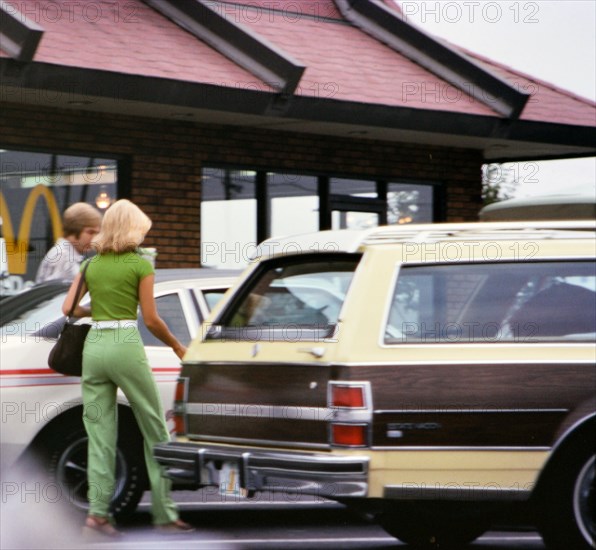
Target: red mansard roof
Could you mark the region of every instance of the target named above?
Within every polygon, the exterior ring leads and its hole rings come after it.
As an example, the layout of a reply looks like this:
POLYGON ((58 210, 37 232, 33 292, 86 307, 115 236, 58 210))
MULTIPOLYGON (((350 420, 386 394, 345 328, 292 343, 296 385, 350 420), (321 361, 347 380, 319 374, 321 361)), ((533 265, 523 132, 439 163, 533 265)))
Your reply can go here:
MULTIPOLYGON (((297 95, 314 96, 390 106, 449 111, 483 115, 495 115, 493 110, 433 74, 345 21, 332 0, 236 0, 232 2, 207 2, 229 19, 256 33, 307 67, 296 91, 297 95)), ((154 10, 139 0, 102 1, 91 4, 42 0, 21 0, 14 5, 45 31, 33 61, 226 86, 271 91, 270 86, 154 10)), ((547 83, 466 51, 467 55, 519 89, 532 94, 521 115, 521 119, 587 125, 596 123, 594 103, 547 83)))
POLYGON ((187 32, 139 0, 125 0, 92 2, 86 10, 84 2, 57 2, 49 0, 21 0, 16 4, 25 15, 43 28, 44 33, 33 61, 61 65, 196 82, 214 83, 220 85, 254 79, 251 74, 187 32))
MULTIPOLYGON (((359 5, 351 0, 193 0, 195 6, 205 7, 236 27, 240 37, 252 37, 286 64, 285 69, 297 78, 297 85, 276 82, 275 71, 270 78, 264 77, 259 57, 247 63, 230 53, 227 30, 210 42, 193 29, 192 17, 164 15, 161 5, 175 11, 183 4, 170 0, 100 0, 90 3, 61 0, 20 0, 7 3, 16 19, 25 15, 31 27, 41 27, 41 40, 26 63, 49 70, 52 66, 104 72, 108 74, 150 78, 184 84, 211 85, 221 90, 220 94, 244 91, 270 94, 290 89, 290 95, 297 100, 328 100, 338 111, 338 122, 344 123, 351 105, 361 105, 352 122, 357 125, 359 113, 367 113, 367 106, 383 109, 400 121, 406 116, 406 131, 419 131, 412 124, 412 111, 427 119, 434 112, 437 116, 464 115, 505 121, 509 116, 464 80, 452 84, 414 55, 408 57, 351 16, 354 11, 364 5, 385 11, 386 17, 402 20, 400 9, 390 0, 361 0, 359 5)), ((596 104, 550 84, 440 40, 434 40, 448 54, 454 54, 464 65, 470 61, 498 90, 502 80, 515 90, 530 94, 526 103, 511 111, 512 120, 580 127, 596 126, 596 104)), ((581 143, 573 141, 572 132, 566 128, 564 144, 582 148, 560 152, 571 155, 591 153, 584 136, 581 143)), ((0 40, 0 65, 15 55, 0 40)), ((451 134, 451 119, 443 119, 435 133, 451 134)), ((479 131, 488 136, 492 130, 482 122, 479 131)), ((256 116, 269 116, 269 112, 264 113, 253 107, 256 116)), ((384 116, 378 115, 370 125, 378 124, 384 116)), ((523 129, 523 139, 534 131, 523 129)), ((414 28, 406 24, 400 31, 409 31, 414 28)), ((400 40, 395 26, 390 32, 400 40)))

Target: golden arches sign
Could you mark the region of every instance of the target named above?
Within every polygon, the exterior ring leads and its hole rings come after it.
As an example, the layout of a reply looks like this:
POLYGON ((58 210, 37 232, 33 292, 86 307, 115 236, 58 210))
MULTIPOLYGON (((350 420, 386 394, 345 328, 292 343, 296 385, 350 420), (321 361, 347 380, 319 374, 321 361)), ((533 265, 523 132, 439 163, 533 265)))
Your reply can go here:
POLYGON ((17 239, 15 235, 9 209, 4 196, 0 190, 0 213, 3 223, 3 233, 6 243, 8 270, 11 275, 21 275, 26 274, 31 227, 34 221, 33 216, 37 201, 44 198, 49 212, 53 231, 54 241, 61 237, 63 232, 61 214, 52 191, 46 185, 38 184, 32 190, 27 198, 21 218, 17 239))

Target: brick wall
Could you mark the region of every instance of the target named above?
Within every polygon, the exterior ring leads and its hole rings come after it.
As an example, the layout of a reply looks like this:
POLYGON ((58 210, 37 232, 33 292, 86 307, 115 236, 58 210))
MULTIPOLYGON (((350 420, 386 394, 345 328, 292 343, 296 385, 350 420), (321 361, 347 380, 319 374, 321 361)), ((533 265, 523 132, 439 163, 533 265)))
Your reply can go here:
POLYGON ((204 125, 183 122, 11 104, 1 104, 2 120, 0 124, 0 147, 27 150, 52 150, 76 154, 88 154, 125 157, 129 161, 131 172, 131 197, 153 220, 154 224, 146 242, 146 246, 155 246, 159 249, 158 267, 181 267, 198 266, 200 261, 200 176, 203 164, 224 164, 281 170, 349 174, 362 178, 415 179, 442 182, 445 187, 447 221, 476 220, 481 203, 481 155, 471 150, 393 143, 360 139, 345 139, 227 126, 204 125))

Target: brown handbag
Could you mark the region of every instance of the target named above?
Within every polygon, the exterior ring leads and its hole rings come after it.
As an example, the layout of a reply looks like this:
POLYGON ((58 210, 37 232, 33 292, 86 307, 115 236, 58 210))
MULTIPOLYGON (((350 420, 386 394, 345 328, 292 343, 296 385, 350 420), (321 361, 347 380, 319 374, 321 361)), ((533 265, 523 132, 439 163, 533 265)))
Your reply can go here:
POLYGON ((51 369, 61 374, 68 376, 76 376, 80 377, 82 374, 82 362, 83 350, 86 336, 91 327, 91 324, 76 324, 69 322, 72 316, 76 305, 80 299, 80 294, 86 271, 90 262, 87 262, 84 268, 80 279, 72 306, 68 314, 64 325, 56 343, 50 352, 48 359, 48 364, 51 369))

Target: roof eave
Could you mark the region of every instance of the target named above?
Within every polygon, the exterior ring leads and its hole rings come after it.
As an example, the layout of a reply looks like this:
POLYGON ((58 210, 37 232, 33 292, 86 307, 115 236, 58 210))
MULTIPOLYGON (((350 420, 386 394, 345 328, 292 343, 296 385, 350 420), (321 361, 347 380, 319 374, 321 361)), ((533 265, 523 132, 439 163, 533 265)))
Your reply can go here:
POLYGON ((257 128, 348 137, 355 139, 371 139, 453 146, 481 150, 486 161, 553 158, 593 156, 596 152, 593 127, 515 120, 445 111, 417 109, 338 100, 331 98, 292 96, 286 98, 283 109, 276 109, 280 95, 276 93, 157 78, 41 63, 22 63, 6 58, 0 58, 0 101, 20 104, 36 104, 48 107, 128 114, 148 117, 245 126, 257 128), (538 144, 534 149, 523 144, 538 144), (499 144, 509 148, 499 151, 499 144))
POLYGON ((25 62, 32 61, 43 34, 43 28, 23 15, 13 4, 0 0, 0 45, 2 50, 7 54, 16 60, 25 62))

